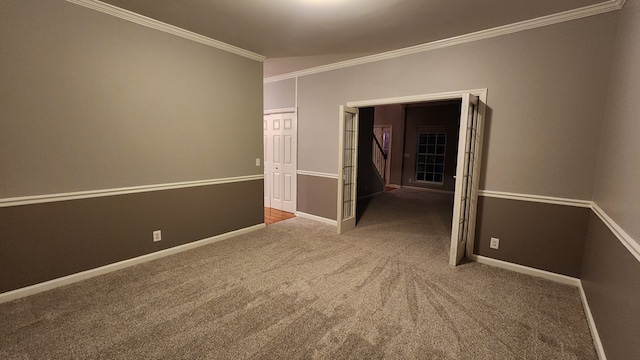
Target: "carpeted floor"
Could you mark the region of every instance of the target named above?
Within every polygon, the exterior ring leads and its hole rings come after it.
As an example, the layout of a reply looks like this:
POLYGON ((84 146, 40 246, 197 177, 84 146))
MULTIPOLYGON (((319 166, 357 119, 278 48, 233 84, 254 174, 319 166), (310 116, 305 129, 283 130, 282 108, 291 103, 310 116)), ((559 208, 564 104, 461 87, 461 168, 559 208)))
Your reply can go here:
POLYGON ((283 221, 259 231, 43 293, 0 305, 0 359, 333 359, 597 359, 577 288, 470 262, 454 268, 447 265, 451 200, 449 196, 401 189, 371 198, 357 228, 344 236, 335 235, 335 227, 300 218, 283 221))

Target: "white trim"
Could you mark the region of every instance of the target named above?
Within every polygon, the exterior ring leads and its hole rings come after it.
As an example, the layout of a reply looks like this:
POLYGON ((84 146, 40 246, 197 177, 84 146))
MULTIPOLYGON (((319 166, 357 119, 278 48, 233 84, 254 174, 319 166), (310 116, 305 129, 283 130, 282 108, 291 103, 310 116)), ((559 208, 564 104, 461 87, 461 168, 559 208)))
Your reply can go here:
POLYGON ((338 179, 338 174, 325 173, 319 172, 301 170, 297 170, 297 175, 302 175, 320 177, 335 179, 338 179))
POLYGON ((0 208, 7 207, 72 200, 111 196, 155 191, 168 190, 193 187, 224 184, 249 181, 260 180, 264 179, 264 174, 254 175, 194 181, 171 183, 118 188, 84 191, 64 193, 38 195, 0 199, 0 208))
POLYGON ((625 231, 593 201, 543 196, 537 195, 502 192, 485 190, 479 190, 479 196, 532 202, 570 206, 585 208, 590 208, 601 220, 638 261, 640 261, 640 244, 637 242, 625 231))
POLYGON ((578 287, 584 310, 592 337, 593 341, 599 360, 607 360, 603 345, 600 338, 590 307, 588 303, 587 297, 583 287, 582 282, 578 286, 578 287))
POLYGON ((14 290, 0 294, 0 303, 3 303, 49 290, 74 283, 108 273, 157 259, 189 250, 206 245, 265 228, 266 225, 264 223, 252 226, 229 232, 193 242, 129 259, 78 273, 55 279, 23 288, 14 290))
POLYGON ((525 201, 561 205, 572 206, 586 208, 591 208, 592 201, 582 200, 566 198, 553 197, 537 195, 516 193, 504 192, 485 190, 480 190, 479 193, 480 196, 505 199, 525 201))
POLYGON ((261 62, 265 60, 264 56, 199 34, 150 18, 122 8, 96 0, 66 0, 66 1, 109 15, 147 27, 167 33, 193 41, 254 60, 261 62))
POLYGON ((542 278, 559 283, 577 287, 579 291, 582 303, 597 354, 600 360, 606 360, 605 352, 593 317, 588 302, 582 283, 580 279, 550 272, 508 262, 474 254, 471 256, 471 260, 480 263, 524 274, 542 278))
POLYGON ((299 106, 298 103, 298 77, 295 77, 295 98, 294 103, 295 101, 295 107, 297 108, 299 106))
MULTIPOLYGON (((447 92, 415 95, 390 98, 384 98, 368 100, 352 101, 347 103, 347 106, 356 108, 359 107, 367 107, 390 104, 424 102, 456 99, 460 99, 464 102, 464 98, 468 98, 472 95, 478 98, 482 105, 478 109, 478 121, 483 122, 485 115, 485 105, 487 102, 488 88, 475 89, 454 91, 447 92)), ((473 222, 469 228, 469 234, 467 244, 470 254, 475 241, 474 236, 476 209, 472 210, 472 216, 473 222)), ((455 220, 452 226, 452 235, 456 231, 458 224, 455 220)), ((473 192, 474 202, 477 201, 477 184, 473 192)), ((339 189, 338 194, 338 204, 340 204, 341 191, 339 189)), ((457 213, 455 207, 457 203, 454 200, 454 218, 457 213)), ((338 218, 340 218, 340 207, 338 207, 338 218)), ((339 150, 342 151, 342 144, 339 144, 339 150)), ((338 170, 342 171, 340 163, 338 170)), ((458 143, 458 148, 462 145, 458 143)), ((474 168, 474 172, 478 170, 474 168)), ((456 193, 454 190, 454 198, 456 193)), ((341 161, 341 156, 338 161, 341 161)), ((340 226, 338 228, 340 233, 340 226)), ((342 137, 342 131, 340 133, 342 137)))
POLYGON ((460 91, 456 91, 428 94, 424 94, 396 97, 347 102, 347 106, 359 108, 360 107, 367 107, 396 104, 405 104, 425 102, 447 100, 458 99, 462 99, 464 94, 469 93, 476 96, 480 96, 487 93, 487 88, 483 88, 479 89, 475 89, 460 91))
POLYGON ((334 226, 337 226, 337 221, 322 217, 302 212, 298 211, 296 211, 295 215, 299 217, 323 223, 334 226))
POLYGON ((591 207, 593 211, 604 223, 610 230, 631 253, 639 262, 640 260, 640 245, 610 217, 594 202, 591 207))
POLYGON ((297 112, 297 108, 296 107, 292 107, 290 108, 286 108, 274 109, 264 110, 263 116, 264 115, 280 114, 285 113, 295 113, 297 112))
POLYGON ((339 62, 316 67, 271 77, 263 79, 265 83, 275 82, 292 78, 310 75, 345 68, 420 53, 491 38, 556 24, 618 10, 623 6, 625 0, 610 0, 605 2, 563 12, 515 23, 458 36, 400 49, 382 53, 339 62))
POLYGON ((542 278, 567 285, 580 286, 580 279, 547 271, 508 262, 483 256, 473 254, 470 260, 480 263, 512 271, 519 273, 542 278))

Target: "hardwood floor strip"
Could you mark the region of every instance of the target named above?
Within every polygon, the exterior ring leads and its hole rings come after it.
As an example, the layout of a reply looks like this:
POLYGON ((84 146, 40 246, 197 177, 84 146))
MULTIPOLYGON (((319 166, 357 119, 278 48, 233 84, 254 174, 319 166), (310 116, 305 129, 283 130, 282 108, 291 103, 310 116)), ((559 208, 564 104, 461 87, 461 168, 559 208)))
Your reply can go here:
POLYGON ((276 209, 264 207, 264 212, 265 224, 268 225, 295 217, 295 214, 278 210, 276 209))

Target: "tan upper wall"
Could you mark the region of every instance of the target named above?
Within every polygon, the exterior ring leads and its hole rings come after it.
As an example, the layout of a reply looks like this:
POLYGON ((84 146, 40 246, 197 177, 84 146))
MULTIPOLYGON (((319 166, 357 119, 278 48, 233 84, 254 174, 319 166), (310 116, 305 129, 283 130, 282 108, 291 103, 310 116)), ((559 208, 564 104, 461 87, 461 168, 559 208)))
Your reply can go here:
POLYGON ((61 0, 8 0, 0 2, 0 69, 0 198, 153 184, 261 174, 263 168, 255 166, 255 158, 262 158, 262 63, 126 21, 61 0))
POLYGON ((299 133, 299 169, 337 174, 338 142, 338 105, 353 101, 482 88, 488 88, 488 120, 481 185, 481 189, 582 199, 591 199, 601 119, 610 63, 611 44, 616 22, 616 14, 604 14, 504 36, 368 64, 300 77, 298 81, 299 133))
POLYGON ((267 110, 277 109, 292 108, 296 106, 295 93, 295 79, 288 79, 282 81, 264 84, 264 109, 267 110))
POLYGON ((640 211, 640 190, 638 184, 640 177, 640 142, 638 138, 640 132, 640 0, 627 0, 624 7, 619 13, 619 24, 613 56, 613 62, 608 92, 606 110, 602 127, 602 140, 599 157, 594 194, 594 201, 625 230, 635 241, 640 242, 640 222, 638 218, 640 211))

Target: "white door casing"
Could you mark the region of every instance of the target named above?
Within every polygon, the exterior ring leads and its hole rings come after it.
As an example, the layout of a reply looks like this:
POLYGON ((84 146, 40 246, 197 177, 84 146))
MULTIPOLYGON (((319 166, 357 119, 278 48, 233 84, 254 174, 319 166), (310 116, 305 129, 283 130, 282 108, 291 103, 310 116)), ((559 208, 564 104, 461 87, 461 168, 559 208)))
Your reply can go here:
MULTIPOLYGON (((477 106, 470 113, 475 115, 475 128, 473 132, 475 139, 473 148, 474 154, 472 165, 467 168, 470 173, 467 179, 471 181, 471 187, 467 182, 467 187, 471 191, 464 196, 469 199, 468 206, 462 206, 462 186, 456 178, 456 184, 451 243, 450 256, 450 263, 455 266, 465 254, 465 246, 467 256, 472 259, 475 237, 475 231, 479 180, 483 142, 483 131, 488 90, 480 89, 417 95, 347 102, 347 105, 353 107, 366 107, 396 104, 403 104, 418 103, 447 100, 455 100, 462 99, 463 103, 469 104, 477 99, 477 106), (464 216, 466 229, 460 230, 461 209, 467 211, 464 216), (463 233, 462 245, 459 240, 459 235, 463 233)), ((461 136, 458 142, 458 167, 464 167, 464 159, 460 160, 461 152, 465 156, 465 146, 469 145, 461 136)), ((463 110, 468 116, 461 116, 461 125, 460 132, 463 132, 462 122, 469 123, 469 107, 463 105, 463 110)), ((342 151, 343 147, 341 143, 338 150, 342 151)), ((340 205, 340 191, 337 198, 340 205)), ((468 130, 464 128, 464 138, 468 130)), ((457 174, 461 174, 460 168, 457 174)))
POLYGON ((287 113, 268 114, 264 116, 265 126, 265 158, 264 162, 265 174, 265 206, 292 213, 296 213, 297 187, 297 118, 295 112, 285 112, 287 113))
POLYGON ((270 178, 270 170, 272 154, 270 153, 271 149, 270 140, 270 124, 266 114, 263 119, 263 159, 264 181, 264 206, 270 209, 271 205, 270 178))
POLYGON ((339 147, 340 151, 338 159, 338 192, 337 215, 337 230, 338 234, 342 234, 354 228, 356 224, 356 203, 357 197, 356 190, 357 178, 358 124, 358 109, 345 106, 340 106, 339 121, 339 147))
POLYGON ((282 124, 282 140, 281 144, 282 148, 282 160, 280 164, 282 176, 282 210, 293 213, 296 213, 297 181, 297 119, 295 113, 286 113, 281 116, 282 124))

